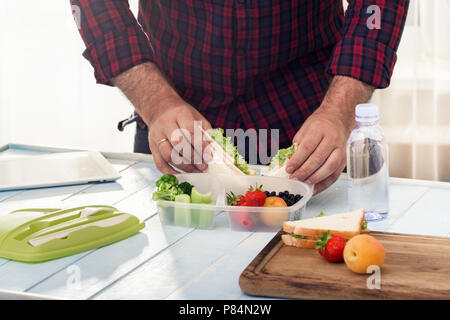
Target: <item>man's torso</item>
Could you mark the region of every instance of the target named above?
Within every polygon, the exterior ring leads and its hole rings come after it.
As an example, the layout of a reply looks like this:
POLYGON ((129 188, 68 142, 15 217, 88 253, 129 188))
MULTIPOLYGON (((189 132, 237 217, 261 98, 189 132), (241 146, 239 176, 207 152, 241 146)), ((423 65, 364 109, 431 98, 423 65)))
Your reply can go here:
POLYGON ((287 146, 303 122, 320 104, 330 81, 326 68, 334 46, 339 39, 343 20, 342 2, 335 0, 315 0, 299 1, 275 0, 271 1, 251 0, 220 1, 216 0, 141 0, 139 20, 152 45, 156 62, 183 98, 201 111, 214 127, 235 128, 280 129, 280 147, 287 146))

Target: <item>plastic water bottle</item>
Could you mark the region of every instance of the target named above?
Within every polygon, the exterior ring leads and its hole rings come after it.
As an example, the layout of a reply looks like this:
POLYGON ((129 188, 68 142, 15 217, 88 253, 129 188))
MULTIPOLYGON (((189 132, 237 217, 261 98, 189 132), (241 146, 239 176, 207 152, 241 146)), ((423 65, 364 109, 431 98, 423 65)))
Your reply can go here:
POLYGON ((389 210, 389 180, 388 157, 388 147, 384 137, 384 133, 378 123, 378 107, 374 104, 360 104, 356 106, 356 121, 357 125, 351 133, 347 145, 347 166, 348 188, 348 202, 350 210, 355 210, 363 207, 365 211, 365 219, 369 221, 381 220, 387 217, 389 210))

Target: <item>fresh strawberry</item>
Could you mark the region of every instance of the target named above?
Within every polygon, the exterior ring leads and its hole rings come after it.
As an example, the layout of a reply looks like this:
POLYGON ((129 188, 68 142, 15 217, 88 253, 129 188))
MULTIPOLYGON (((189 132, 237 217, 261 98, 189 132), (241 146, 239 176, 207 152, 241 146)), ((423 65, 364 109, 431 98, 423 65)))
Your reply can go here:
MULTIPOLYGON (((253 214, 249 212, 243 210, 241 211, 230 212, 229 214, 230 220, 234 223, 244 227, 247 230, 255 225, 255 218, 253 214)), ((247 206, 245 203, 242 205, 243 207, 247 206)))
POLYGON ((234 217, 234 219, 233 220, 237 222, 241 225, 247 228, 251 228, 255 223, 251 217, 249 212, 237 212, 232 214, 234 217))
MULTIPOLYGON (((230 215, 230 219, 234 222, 246 228, 251 228, 255 223, 253 219, 252 218, 250 213, 245 211, 240 211, 236 212, 231 212, 230 215)), ((237 206, 249 206, 247 205, 245 196, 241 195, 238 196, 233 193, 234 192, 230 192, 226 194, 227 199, 227 203, 228 205, 237 206)))
POLYGON ((265 201, 267 196, 266 195, 261 189, 262 189, 262 184, 261 186, 254 188, 252 185, 245 195, 245 199, 248 206, 255 206, 259 207, 264 206, 265 201))
POLYGON ((228 205, 237 206, 246 206, 246 203, 245 196, 241 195, 235 195, 231 190, 230 192, 226 194, 227 203, 228 205))
POLYGON ((229 205, 235 206, 236 204, 237 206, 240 201, 240 198, 243 196, 239 196, 235 195, 231 190, 229 193, 226 193, 226 198, 228 206, 229 205))
POLYGON ((247 206, 247 205, 246 201, 245 196, 241 195, 240 197, 239 195, 239 199, 236 204, 238 206, 247 206))
POLYGON ((330 262, 338 262, 343 261, 343 252, 346 244, 346 240, 343 237, 330 234, 330 231, 329 231, 323 234, 319 239, 316 244, 315 248, 318 249, 319 254, 321 255, 330 262))

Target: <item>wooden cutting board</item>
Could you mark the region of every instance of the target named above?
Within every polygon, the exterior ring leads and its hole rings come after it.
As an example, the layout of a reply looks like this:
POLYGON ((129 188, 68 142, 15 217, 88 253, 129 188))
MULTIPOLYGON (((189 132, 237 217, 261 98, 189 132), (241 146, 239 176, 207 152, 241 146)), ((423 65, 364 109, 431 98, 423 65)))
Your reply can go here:
POLYGON ((354 273, 343 263, 330 263, 318 254, 317 250, 290 247, 283 244, 280 231, 242 273, 239 280, 240 287, 246 293, 251 295, 286 298, 307 299, 450 299, 450 238, 375 232, 370 233, 382 243, 386 251, 385 262, 381 269, 381 284, 380 289, 373 288, 375 283, 371 278, 368 289, 367 282, 370 274, 361 275, 354 273))

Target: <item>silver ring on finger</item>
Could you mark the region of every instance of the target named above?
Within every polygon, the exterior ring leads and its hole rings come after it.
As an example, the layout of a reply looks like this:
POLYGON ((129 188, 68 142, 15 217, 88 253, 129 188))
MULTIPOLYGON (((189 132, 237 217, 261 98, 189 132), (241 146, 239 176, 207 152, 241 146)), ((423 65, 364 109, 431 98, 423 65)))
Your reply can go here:
POLYGON ((159 149, 160 144, 162 144, 162 143, 167 141, 168 143, 168 139, 164 138, 165 139, 161 139, 161 140, 157 142, 157 146, 159 149))

